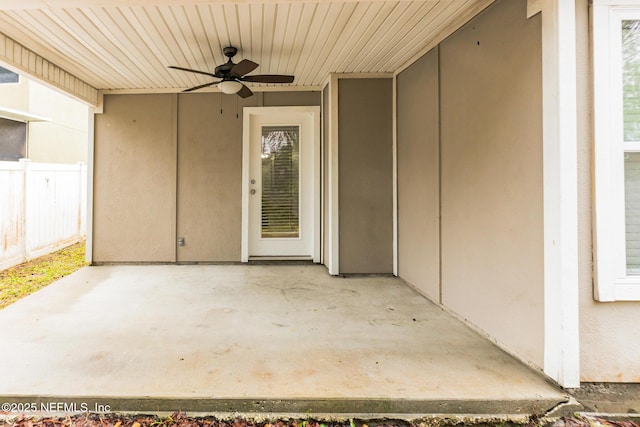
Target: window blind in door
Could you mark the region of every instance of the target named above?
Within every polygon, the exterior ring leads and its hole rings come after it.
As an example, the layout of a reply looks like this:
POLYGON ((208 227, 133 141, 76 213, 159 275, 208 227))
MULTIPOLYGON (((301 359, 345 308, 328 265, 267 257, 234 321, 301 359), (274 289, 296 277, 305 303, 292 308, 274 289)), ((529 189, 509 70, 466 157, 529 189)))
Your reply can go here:
POLYGON ((299 137, 300 131, 298 126, 262 126, 262 163, 261 222, 261 238, 299 238, 299 182, 300 178, 299 169, 299 137))

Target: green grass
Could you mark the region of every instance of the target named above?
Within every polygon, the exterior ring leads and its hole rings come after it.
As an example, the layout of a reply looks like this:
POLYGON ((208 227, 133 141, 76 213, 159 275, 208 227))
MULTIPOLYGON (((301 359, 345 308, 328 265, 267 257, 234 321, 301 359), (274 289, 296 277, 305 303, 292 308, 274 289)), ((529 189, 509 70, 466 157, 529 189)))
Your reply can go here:
POLYGON ((1 309, 65 276, 69 275, 85 265, 85 243, 81 242, 68 247, 61 250, 13 267, 6 270, 0 271, 0 309, 1 309))

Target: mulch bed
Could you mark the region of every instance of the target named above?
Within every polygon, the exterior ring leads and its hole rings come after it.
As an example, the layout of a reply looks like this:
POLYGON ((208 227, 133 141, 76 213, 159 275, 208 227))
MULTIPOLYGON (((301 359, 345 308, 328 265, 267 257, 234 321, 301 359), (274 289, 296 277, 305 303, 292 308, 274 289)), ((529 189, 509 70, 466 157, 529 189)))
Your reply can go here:
POLYGON ((451 418, 431 418, 415 423, 399 421, 370 421, 324 422, 305 420, 285 420, 257 422, 240 418, 233 420, 223 420, 212 417, 189 417, 181 413, 176 413, 169 417, 161 417, 142 415, 132 415, 128 416, 113 414, 90 414, 62 417, 34 417, 21 415, 12 419, 8 418, 0 421, 0 427, 415 427, 474 426, 511 427, 520 426, 532 427, 536 426, 559 427, 640 427, 640 419, 630 420, 620 416, 615 419, 588 415, 577 415, 573 417, 564 417, 551 421, 546 421, 534 418, 526 423, 518 423, 507 421, 473 421, 451 418))

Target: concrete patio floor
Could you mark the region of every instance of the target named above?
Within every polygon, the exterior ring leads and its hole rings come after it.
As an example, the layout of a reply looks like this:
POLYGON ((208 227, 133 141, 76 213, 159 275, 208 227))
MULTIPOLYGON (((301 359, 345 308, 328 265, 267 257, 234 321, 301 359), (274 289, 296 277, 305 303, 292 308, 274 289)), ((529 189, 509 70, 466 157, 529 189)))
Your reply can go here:
POLYGON ((161 265, 157 266, 89 266, 0 311, 1 350, 0 402, 88 404, 91 410, 97 403, 119 411, 157 411, 318 413, 435 414, 540 414, 567 400, 568 395, 418 294, 399 279, 388 277, 335 278, 320 266, 161 265))

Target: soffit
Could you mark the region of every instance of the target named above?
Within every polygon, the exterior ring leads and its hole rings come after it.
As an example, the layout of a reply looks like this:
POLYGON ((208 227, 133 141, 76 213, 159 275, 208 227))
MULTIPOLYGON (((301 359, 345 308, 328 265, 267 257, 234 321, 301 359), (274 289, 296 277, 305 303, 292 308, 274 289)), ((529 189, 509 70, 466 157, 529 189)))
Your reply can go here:
POLYGON ((185 1, 149 0, 128 1, 118 0, 0 0, 0 32, 95 88, 103 90, 178 90, 211 81, 205 76, 167 69, 171 65, 208 71, 226 61, 221 49, 230 44, 240 49, 233 62, 246 58, 261 64, 252 74, 292 74, 296 76, 294 86, 313 87, 321 86, 330 73, 367 73, 394 72, 430 45, 456 22, 490 3, 486 0, 358 1, 238 1, 234 2, 195 0, 185 1))

